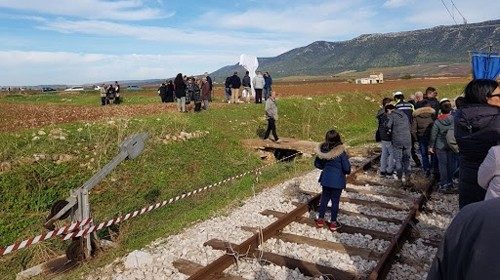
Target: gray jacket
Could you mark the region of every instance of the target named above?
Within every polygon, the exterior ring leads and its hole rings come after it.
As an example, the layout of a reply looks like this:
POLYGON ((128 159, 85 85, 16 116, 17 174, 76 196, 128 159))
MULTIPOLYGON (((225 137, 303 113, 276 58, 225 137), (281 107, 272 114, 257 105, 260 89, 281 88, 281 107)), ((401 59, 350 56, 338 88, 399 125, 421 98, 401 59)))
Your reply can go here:
POLYGON ((277 120, 278 118, 278 108, 277 108, 275 100, 272 98, 268 98, 265 104, 265 110, 267 119, 268 118, 273 118, 271 119, 277 120))
POLYGON ((406 148, 411 149, 411 142, 410 123, 405 113, 398 109, 397 109, 388 115, 388 120, 386 124, 387 129, 391 130, 392 136, 392 143, 394 147, 399 148, 406 148))
POLYGON ((480 166, 478 172, 478 183, 482 188, 488 189, 484 200, 500 197, 500 145, 491 147, 486 157, 480 166))
POLYGON ((253 81, 254 89, 263 89, 265 85, 265 80, 263 76, 262 75, 258 75, 254 77, 253 81))
POLYGON ((434 123, 432 127, 430 140, 429 147, 438 149, 443 150, 450 150, 447 141, 446 136, 449 129, 453 129, 454 124, 452 115, 440 115, 434 123))

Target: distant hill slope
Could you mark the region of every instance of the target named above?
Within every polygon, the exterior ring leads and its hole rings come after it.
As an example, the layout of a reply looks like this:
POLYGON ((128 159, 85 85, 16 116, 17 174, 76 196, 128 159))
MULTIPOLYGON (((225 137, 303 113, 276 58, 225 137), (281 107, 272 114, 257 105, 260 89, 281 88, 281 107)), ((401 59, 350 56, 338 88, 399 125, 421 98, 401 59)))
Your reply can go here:
MULTIPOLYGON (((270 72, 273 77, 331 75, 348 70, 362 71, 371 68, 390 67, 430 63, 468 63, 470 59, 468 51, 486 49, 491 44, 496 47, 500 42, 500 20, 495 20, 465 25, 439 26, 433 28, 411 31, 381 34, 365 34, 350 40, 338 42, 317 41, 307 46, 294 49, 275 57, 267 58, 258 58, 260 69, 270 72)), ((224 66, 211 74, 219 82, 234 71, 242 72, 243 68, 237 65, 224 66)))

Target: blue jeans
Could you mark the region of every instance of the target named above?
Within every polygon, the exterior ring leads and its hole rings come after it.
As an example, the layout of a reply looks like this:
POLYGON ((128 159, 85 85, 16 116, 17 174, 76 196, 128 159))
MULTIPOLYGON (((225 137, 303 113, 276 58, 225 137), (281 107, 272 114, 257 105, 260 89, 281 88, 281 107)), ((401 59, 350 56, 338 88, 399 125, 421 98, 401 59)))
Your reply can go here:
POLYGON ((456 159, 454 154, 451 150, 441 149, 436 149, 436 153, 438 160, 439 170, 440 174, 440 178, 439 185, 443 186, 446 185, 452 185, 453 181, 453 175, 456 169, 456 159))
POLYGON ((386 141, 382 140, 381 143, 382 152, 381 155, 380 166, 379 171, 382 173, 387 173, 392 174, 392 173, 394 169, 394 162, 392 144, 390 141, 386 141))
POLYGON ((269 88, 265 87, 263 90, 263 94, 264 100, 267 100, 269 97, 272 91, 272 89, 270 86, 269 88))
POLYGON ((402 179, 403 172, 408 180, 408 178, 411 172, 410 167, 411 147, 395 147, 393 146, 394 157, 395 161, 395 166, 396 172, 398 179, 402 179))
POLYGON ((342 191, 342 189, 338 189, 326 187, 322 187, 322 191, 319 210, 319 217, 320 219, 324 219, 325 214, 328 203, 330 201, 332 202, 331 209, 331 220, 332 222, 337 220, 340 198, 342 191))

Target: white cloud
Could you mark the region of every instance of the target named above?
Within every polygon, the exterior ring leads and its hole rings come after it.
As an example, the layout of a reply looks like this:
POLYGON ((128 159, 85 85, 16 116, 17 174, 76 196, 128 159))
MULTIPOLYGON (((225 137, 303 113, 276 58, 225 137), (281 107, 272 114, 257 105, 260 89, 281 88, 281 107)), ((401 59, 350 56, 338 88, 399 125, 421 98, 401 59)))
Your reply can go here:
POLYGON ((406 6, 412 3, 414 1, 410 0, 388 0, 384 2, 383 6, 389 8, 398 8, 404 6, 406 6))
POLYGON ((135 54, 121 55, 87 54, 67 52, 9 51, 0 51, 0 69, 12 69, 5 72, 0 76, 0 85, 9 86, 22 85, 57 84, 61 83, 70 85, 74 84, 95 83, 102 81, 113 80, 144 79, 173 77, 180 72, 188 74, 197 74, 218 69, 222 65, 234 63, 238 57, 238 53, 218 54, 212 54, 208 53, 188 55, 141 55, 135 54))
POLYGON ((259 55, 276 55, 267 51, 275 48, 275 44, 284 47, 290 47, 294 45, 287 42, 281 42, 277 36, 271 36, 264 34, 256 34, 254 37, 244 33, 234 32, 219 32, 200 30, 194 30, 166 27, 135 25, 96 20, 86 20, 78 21, 62 19, 58 19, 53 21, 47 21, 37 28, 65 33, 72 33, 96 35, 107 37, 128 37, 140 40, 156 42, 161 42, 174 44, 178 46, 185 45, 189 45, 190 48, 202 46, 206 48, 224 50, 230 48, 236 50, 239 48, 251 49, 255 49, 259 51, 259 55))
POLYGON ((308 41, 326 39, 356 33, 366 33, 366 31, 375 29, 370 23, 376 12, 372 4, 359 0, 339 0, 341 1, 323 2, 318 4, 312 3, 305 3, 294 5, 290 5, 282 9, 275 9, 253 8, 245 11, 228 13, 227 11, 218 10, 205 13, 200 17, 199 22, 208 24, 215 28, 223 28, 231 30, 258 30, 258 32, 279 34, 282 36, 300 36, 308 41))
POLYGON ((114 1, 92 0, 45 0, 41 1, 37 0, 0 0, 0 8, 5 8, 23 11, 33 12, 61 16, 68 16, 80 18, 93 19, 123 20, 125 21, 144 20, 167 17, 173 14, 163 15, 159 9, 155 9, 145 6, 142 0, 122 0, 114 1))

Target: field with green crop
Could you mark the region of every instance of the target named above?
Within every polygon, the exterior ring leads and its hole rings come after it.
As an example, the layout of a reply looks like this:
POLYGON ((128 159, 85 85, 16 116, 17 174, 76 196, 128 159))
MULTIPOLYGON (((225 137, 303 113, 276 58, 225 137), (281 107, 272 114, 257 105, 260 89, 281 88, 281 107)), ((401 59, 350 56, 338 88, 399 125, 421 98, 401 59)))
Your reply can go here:
MULTIPOLYGON (((117 154, 119 143, 129 135, 140 132, 150 133, 145 150, 138 158, 123 163, 91 192, 92 217, 98 222, 198 188, 263 165, 257 153, 241 144, 242 139, 257 138, 257 130, 266 128, 262 104, 222 104, 219 89, 212 109, 198 113, 177 113, 173 105, 161 105, 154 89, 137 92, 124 94, 125 101, 122 105, 100 108, 98 94, 93 92, 65 94, 0 95, 0 107, 5 108, 1 122, 13 122, 26 119, 34 121, 28 125, 10 126, 6 123, 0 137, 0 247, 43 232, 42 225, 54 201, 66 198, 70 190, 79 187, 98 170, 117 154), (86 112, 90 117, 69 118, 65 112, 86 112), (36 121, 43 118, 55 118, 53 125, 36 121), (182 132, 194 134, 191 139, 183 139, 182 132), (51 114, 38 116, 38 111, 50 110, 51 114)), ((276 85, 275 89, 279 94, 278 106, 279 110, 278 134, 283 137, 321 141, 326 131, 333 128, 339 130, 346 144, 353 146, 372 142, 376 123, 374 116, 379 107, 379 100, 397 90, 411 91, 423 90, 434 81, 422 81, 418 83, 385 84, 378 88, 374 86, 345 89, 343 84, 301 85, 297 87, 292 84, 276 85)), ((99 253, 99 257, 86 263, 72 273, 68 278, 103 265, 132 250, 140 248, 158 238, 178 232, 188 225, 221 213, 238 204, 258 190, 312 169, 312 159, 299 159, 292 163, 278 164, 264 171, 257 185, 250 176, 220 186, 209 192, 194 196, 123 223, 117 241, 119 247, 99 253)), ((54 239, 0 258, 0 279, 12 279, 17 272, 63 252, 67 243, 54 239)), ((450 80, 438 86, 440 97, 454 97, 460 93, 465 81, 450 80)))

